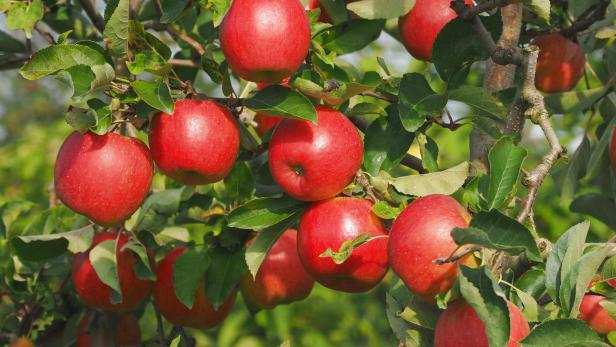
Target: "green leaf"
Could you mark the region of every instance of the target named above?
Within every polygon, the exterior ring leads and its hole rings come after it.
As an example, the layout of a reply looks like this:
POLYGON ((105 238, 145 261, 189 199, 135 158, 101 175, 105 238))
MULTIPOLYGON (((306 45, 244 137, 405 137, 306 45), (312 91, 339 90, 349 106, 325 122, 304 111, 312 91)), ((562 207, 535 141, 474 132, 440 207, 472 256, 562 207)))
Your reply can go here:
POLYGON ((147 72, 154 74, 160 74, 168 69, 168 65, 166 61, 157 51, 146 50, 135 54, 132 61, 127 61, 126 65, 130 73, 137 75, 147 72))
POLYGON ((153 82, 141 80, 136 80, 131 83, 131 85, 134 90, 141 99, 150 106, 165 113, 172 115, 174 111, 174 103, 170 93, 169 87, 162 79, 157 82, 153 82))
POLYGON ((470 106, 476 110, 491 116, 498 118, 503 118, 507 112, 507 108, 502 102, 492 95, 484 88, 466 85, 447 92, 447 97, 452 100, 460 101, 470 106))
MULTIPOLYGON (((204 282, 204 274, 210 265, 211 260, 206 251, 202 248, 196 248, 194 249, 189 249, 182 253, 177 259, 173 267, 173 282, 177 298, 181 303, 189 309, 192 309, 198 287, 204 282)), ((208 281, 208 286, 211 284, 208 281)))
POLYGON ((0 52, 9 53, 26 53, 26 47, 18 40, 1 30, 0 31, 0 52))
POLYGON ((559 294, 560 300, 560 304, 564 312, 568 314, 569 318, 576 318, 579 314, 579 309, 582 299, 588 288, 588 284, 603 262, 609 251, 608 247, 604 247, 589 252, 585 254, 580 258, 576 260, 574 264, 571 268, 565 275, 561 277, 561 284, 559 294))
POLYGON ((245 106, 256 112, 260 112, 271 115, 294 119, 307 120, 317 124, 317 113, 315 108, 308 98, 301 94, 286 87, 279 85, 272 85, 258 92, 252 98, 245 100, 245 106))
POLYGON ((538 322, 540 319, 539 315, 540 313, 540 309, 538 304, 534 297, 527 293, 522 290, 516 288, 516 293, 522 304, 524 308, 523 313, 526 319, 530 322, 538 322))
MULTIPOLYGON (((80 44, 61 44, 47 47, 42 49, 35 53, 27 63, 20 69, 20 73, 25 79, 32 80, 36 80, 47 76, 52 75, 64 70, 74 74, 85 73, 82 68, 70 69, 75 66, 80 65, 89 67, 96 77, 90 84, 90 91, 94 91, 107 86, 115 76, 113 68, 106 60, 104 56, 98 50, 88 46, 80 44)), ((84 77, 79 76, 79 79, 75 78, 78 86, 82 86, 84 77)), ((75 89, 81 91, 81 87, 75 89)), ((87 71, 85 75, 89 75, 87 71)))
POLYGON ((88 99, 87 103, 90 108, 95 111, 96 115, 96 123, 92 128, 91 126, 89 130, 97 134, 102 135, 108 132, 112 122, 112 115, 111 110, 109 104, 105 103, 99 99, 88 99))
POLYGON ((352 97, 366 91, 375 89, 381 82, 381 78, 377 73, 372 71, 365 74, 361 81, 341 82, 333 89, 327 89, 311 80, 300 78, 296 78, 291 82, 294 88, 300 91, 305 95, 320 99, 331 105, 339 105, 345 102, 352 97))
POLYGON ((456 228, 451 232, 452 237, 458 245, 473 244, 504 251, 510 254, 515 255, 525 252, 528 259, 533 261, 540 262, 542 261, 541 255, 531 232, 523 225, 518 222, 514 219, 503 214, 497 210, 480 211, 472 219, 468 228, 456 228))
POLYGON ((590 108, 591 105, 595 103, 598 99, 604 95, 605 90, 602 86, 598 88, 572 91, 560 93, 546 94, 545 99, 546 105, 551 112, 560 114, 569 113, 573 114, 581 112, 590 108))
POLYGON ((574 319, 556 319, 554 320, 549 320, 539 325, 524 339, 520 342, 522 347, 558 347, 578 345, 579 346, 603 346, 607 347, 609 345, 602 344, 599 336, 594 332, 582 321, 574 319))
MULTIPOLYGON (((468 73, 472 64, 476 61, 486 60, 489 56, 489 52, 486 50, 474 31, 471 24, 459 18, 456 18, 448 23, 439 33, 433 47, 433 62, 438 73, 443 80, 454 86, 462 84, 468 73)), ((476 17, 481 20, 496 42, 499 38, 502 24, 500 16, 495 16, 483 17, 476 17)))
POLYGON ((349 239, 344 241, 337 252, 328 247, 325 252, 319 255, 319 258, 331 258, 334 263, 338 265, 342 264, 351 256, 354 249, 372 240, 370 233, 366 232, 359 235, 353 239, 349 239))
POLYGON ((354 52, 363 48, 378 38, 386 22, 382 20, 352 19, 352 20, 334 26, 322 32, 319 36, 321 40, 321 45, 324 49, 341 54, 354 52))
POLYGON ((514 188, 519 178, 521 166, 527 154, 526 149, 515 145, 510 137, 504 137, 499 140, 491 149, 489 153, 490 174, 489 187, 486 195, 486 205, 487 209, 498 209, 502 207, 513 194, 514 188))
POLYGON ((461 295, 464 299, 474 310, 477 315, 484 324, 488 341, 490 346, 506 346, 509 339, 510 332, 510 323, 508 303, 502 290, 493 277, 489 270, 485 267, 474 269, 464 266, 459 267, 458 281, 461 295))
POLYGON ((103 18, 105 22, 108 22, 115 11, 118 5, 120 0, 111 0, 107 2, 104 13, 103 18))
POLYGON ((602 271, 602 278, 603 280, 607 280, 616 278, 616 256, 612 256, 603 264, 602 271))
POLYGON ((85 65, 76 65, 70 67, 64 71, 58 72, 57 78, 66 80, 68 85, 72 86, 73 92, 73 98, 77 98, 83 96, 89 92, 92 88, 92 83, 96 80, 96 76, 90 67, 85 65))
POLYGON ((616 204, 612 198, 600 193, 586 193, 588 194, 581 195, 575 198, 569 207, 572 212, 580 213, 594 217, 607 225, 612 229, 616 229, 616 214, 613 212, 616 211, 616 204))
POLYGON ((386 293, 386 314, 391 328, 398 340, 402 342, 406 347, 433 347, 433 342, 434 328, 439 313, 437 308, 433 305, 428 304, 414 297, 402 282, 400 280, 390 291, 386 293))
MULTIPOLYGON (((586 172, 586 167, 588 159, 590 156, 590 142, 587 136, 584 136, 581 143, 569 160, 564 170, 564 177, 562 181, 560 193, 561 197, 560 200, 561 204, 569 203, 574 196, 577 190, 578 180, 584 176, 586 172)), ((614 214, 610 213, 611 217, 614 214)))
POLYGON ((160 23, 172 23, 179 19, 182 14, 188 3, 188 0, 162 0, 161 5, 163 13, 160 19, 160 23))
POLYGON ((218 27, 221 24, 222 20, 230 7, 231 3, 231 0, 210 0, 211 5, 212 3, 214 16, 213 21, 214 27, 218 27))
POLYGON ((32 39, 32 32, 38 21, 42 19, 44 15, 44 4, 42 0, 34 0, 30 1, 18 1, 14 2, 8 11, 6 21, 6 28, 14 30, 23 29, 28 39, 32 39))
POLYGON ((383 116, 387 114, 385 110, 382 106, 376 104, 363 102, 365 103, 359 103, 354 106, 349 110, 344 113, 350 117, 355 116, 376 115, 383 116))
POLYGON ((548 256, 546 263, 546 286, 548 293, 555 302, 559 303, 559 294, 561 285, 561 281, 568 273, 571 269, 575 260, 579 259, 582 255, 585 247, 585 242, 590 224, 587 220, 574 226, 567 230, 557 241, 552 251, 548 256))
POLYGON ((608 299, 604 299, 599 303, 607 312, 609 316, 613 319, 615 319, 616 315, 616 303, 612 300, 608 299))
POLYGON ((382 200, 378 200, 372 207, 372 212, 376 214, 379 218, 384 219, 394 219, 402 212, 403 208, 402 206, 398 207, 391 206, 390 204, 382 200))
POLYGON ((460 189, 469 175, 469 162, 464 162, 446 170, 432 173, 412 175, 394 178, 390 182, 398 192, 408 195, 417 196, 424 196, 432 194, 441 194, 450 195, 460 189))
POLYGON ((255 279, 261 265, 271 248, 285 231, 291 227, 298 220, 293 215, 286 219, 260 231, 255 238, 246 251, 245 256, 245 260, 251 274, 255 279))
MULTIPOLYGON (((529 270, 519 277, 515 282, 515 287, 529 295, 530 295, 534 298, 540 298, 544 295, 546 291, 545 282, 545 271, 541 269, 534 268, 529 270)), ((512 301, 517 304, 521 304, 521 301, 514 297, 512 301)))
POLYGON ((81 133, 85 133, 90 127, 94 127, 97 123, 97 116, 95 111, 90 109, 86 109, 72 108, 65 116, 65 120, 67 124, 77 131, 81 133))
POLYGON ((550 0, 524 0, 523 3, 529 7, 534 14, 548 22, 550 21, 550 9, 551 7, 550 0))
POLYGON ((136 231, 146 230, 152 233, 162 230, 165 222, 168 216, 179 211, 181 202, 186 200, 191 197, 194 192, 194 188, 187 186, 183 188, 171 189, 156 192, 147 197, 141 207, 140 212, 133 228, 136 231))
POLYGON ((85 252, 89 248, 92 243, 94 231, 93 227, 90 225, 83 228, 71 231, 59 233, 41 235, 23 236, 18 236, 12 239, 12 244, 18 256, 23 259, 34 261, 40 261, 50 259, 64 253, 67 249, 73 253, 85 252))
POLYGON ((214 309, 218 309, 229 297, 236 287, 242 277, 248 270, 244 259, 245 249, 241 249, 233 253, 228 252, 220 249, 214 249, 210 254, 212 259, 211 264, 208 269, 205 276, 206 280, 206 295, 212 304, 214 309))
POLYGON ((399 107, 402 124, 407 131, 411 132, 415 131, 424 124, 428 115, 440 116, 447 102, 447 99, 435 93, 430 86, 423 75, 416 73, 411 73, 403 75, 399 88, 399 95, 400 103, 407 107, 399 107))
POLYGON ((372 122, 367 129, 364 140, 364 154, 363 165, 367 172, 374 176, 381 170, 387 171, 397 166, 406 154, 414 138, 414 134, 406 131, 402 126, 398 112, 398 105, 391 105, 386 108, 388 115, 386 118, 381 117, 372 122))
POLYGON ((603 174, 605 169, 603 163, 609 159, 608 147, 610 142, 611 136, 613 130, 616 126, 616 117, 613 117, 606 126, 602 133, 598 143, 594 147, 591 154, 587 164, 586 177, 590 177, 590 178, 599 176, 603 174))
POLYGON ((89 251, 89 259, 99 279, 106 285, 112 289, 111 302, 115 304, 122 302, 122 294, 120 285, 117 265, 116 248, 116 240, 106 240, 101 242, 89 251))
POLYGON ((116 56, 126 56, 128 49, 127 45, 129 36, 129 0, 119 0, 112 14, 107 21, 104 29, 103 36, 112 54, 116 56))
POLYGON ((388 19, 397 18, 404 15, 410 11, 415 4, 415 0, 408 1, 404 0, 363 0, 350 3, 347 4, 347 9, 355 13, 360 17, 367 19, 388 19))
POLYGON ((255 181, 251 171, 247 163, 237 161, 229 174, 224 178, 224 182, 226 197, 233 200, 244 200, 250 197, 255 187, 255 181))
POLYGON ((135 253, 139 257, 139 261, 135 263, 133 268, 139 279, 146 280, 156 280, 156 277, 151 267, 150 260, 147 250, 144 245, 138 242, 134 241, 129 241, 122 247, 121 251, 130 250, 135 253))
POLYGON ((419 145, 422 162, 423 167, 429 172, 438 172, 438 164, 437 162, 439 149, 437 143, 431 138, 420 132, 417 136, 417 142, 419 145))
POLYGON ((299 211, 306 205, 302 202, 285 196, 278 198, 274 197, 258 198, 249 201, 231 212, 228 217, 229 222, 227 226, 243 229, 259 229, 268 227, 278 223, 288 218, 299 211))

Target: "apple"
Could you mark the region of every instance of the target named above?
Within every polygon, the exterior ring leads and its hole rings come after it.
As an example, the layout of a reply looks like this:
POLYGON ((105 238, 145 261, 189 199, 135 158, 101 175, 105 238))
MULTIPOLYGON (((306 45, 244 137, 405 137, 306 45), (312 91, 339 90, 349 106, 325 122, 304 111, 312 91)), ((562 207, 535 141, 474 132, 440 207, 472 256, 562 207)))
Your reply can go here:
POLYGON ((244 298, 254 306, 265 309, 272 308, 280 304, 284 304, 305 299, 310 294, 315 280, 305 271, 298 254, 297 243, 297 231, 293 229, 287 229, 271 248, 260 267, 255 279, 249 272, 243 277, 240 286, 244 298))
MULTIPOLYGON (((388 248, 388 253, 392 269, 404 282, 411 292, 431 302, 436 294, 443 293, 450 289, 455 282, 457 274, 457 264, 451 263, 440 265, 433 262, 437 258, 447 257, 458 247, 451 236, 452 230, 457 227, 467 227, 471 219, 471 215, 454 199, 446 195, 435 194, 419 198, 408 205, 393 223, 390 233, 388 248)), ((468 255, 467 261, 472 260, 473 255, 468 255)))
MULTIPOLYGON (((141 333, 139 324, 137 319, 134 315, 126 314, 117 316, 114 320, 116 324, 115 331, 115 345, 113 341, 104 341, 109 345, 114 345, 117 347, 141 346, 141 333)), ((94 335, 95 340, 97 335, 102 335, 103 340, 108 340, 112 337, 106 335, 107 328, 104 321, 100 320, 96 321, 92 321, 92 315, 86 314, 79 323, 76 343, 76 347, 91 347, 95 345, 92 341, 94 335)))
POLYGON ((34 343, 29 338, 25 337, 21 337, 16 339, 11 343, 10 347, 35 347, 34 343))
POLYGON ((371 211, 372 203, 365 199, 345 197, 340 197, 318 202, 308 208, 301 218, 298 235, 298 253, 305 268, 312 277, 326 287, 341 291, 354 293, 367 291, 376 286, 382 279, 388 270, 387 247, 387 233, 382 221, 371 211), (331 257, 319 257, 329 248, 337 252, 345 241, 350 241, 365 233, 369 233, 373 239, 353 250, 349 258, 343 264, 336 264, 331 257))
POLYGON ((584 74, 584 68, 586 61, 583 49, 578 44, 558 33, 550 33, 537 36, 533 39, 532 43, 540 48, 540 52, 537 60, 535 84, 538 90, 548 93, 554 93, 568 91, 574 87, 584 74))
MULTIPOLYGON (((449 304, 447 308, 440 316, 436 324, 434 346, 437 347, 487 347, 489 346, 484 324, 471 306, 462 300, 458 300, 449 304)), ((523 339, 531 332, 527 321, 520 309, 512 303, 508 302, 510 321, 510 335, 507 347, 520 347, 519 341, 523 339)))
MULTIPOLYGON (((432 47, 438 35, 448 22, 457 17, 457 13, 450 7, 452 0, 417 0, 411 11, 407 14, 399 18, 398 25, 402 42, 411 55, 417 59, 425 61, 432 61, 432 47)), ((465 4, 472 5, 472 0, 465 0, 465 4)))
POLYGON ((202 282, 197 289, 193 307, 189 310, 177 297, 175 291, 173 276, 175 262, 178 256, 185 252, 187 248, 176 248, 163 259, 159 264, 157 272, 157 279, 154 291, 154 301, 160 312, 169 322, 176 326, 204 329, 213 327, 220 323, 229 313, 235 299, 236 291, 235 289, 222 306, 215 310, 207 298, 205 292, 205 287, 206 283, 202 282))
POLYGON ((140 261, 138 256, 129 249, 121 249, 130 239, 124 234, 120 234, 109 232, 101 232, 95 234, 91 248, 87 252, 78 253, 73 257, 72 268, 72 275, 75 289, 82 302, 89 306, 102 310, 120 312, 131 311, 141 304, 150 293, 154 282, 150 280, 139 279, 133 268, 135 264, 140 261), (90 252, 95 246, 104 241, 117 239, 116 256, 120 287, 122 292, 122 299, 121 303, 113 304, 111 301, 112 289, 100 280, 89 258, 90 252))
POLYGON ((608 312, 600 303, 607 298, 599 295, 587 294, 583 297, 580 307, 580 313, 579 317, 584 321, 596 332, 600 334, 606 334, 612 331, 616 330, 616 321, 610 316, 608 312))
POLYGON ((122 222, 133 214, 143 202, 149 191, 153 173, 153 165, 150 152, 145 144, 138 139, 124 136, 114 133, 99 135, 89 132, 82 134, 73 131, 66 139, 62 145, 57 156, 54 172, 55 191, 62 202, 77 213, 82 214, 98 224, 108 226, 122 222))
POLYGON ((236 160, 239 150, 240 141, 238 128, 235 120, 228 108, 213 101, 184 99, 175 102, 174 114, 160 113, 154 117, 150 128, 149 141, 154 161, 162 172, 166 175, 181 183, 188 185, 197 185, 213 183, 222 179, 230 172, 236 160))
POLYGON ((332 197, 340 193, 353 179, 362 162, 363 156, 363 143, 358 131, 349 119, 336 110, 321 106, 317 106, 318 125, 304 120, 285 119, 280 123, 272 136, 269 147, 269 165, 272 176, 275 181, 286 193, 299 200, 308 201, 318 201, 332 197))
POLYGON ((231 5, 220 26, 219 35, 222 50, 230 67, 237 75, 246 80, 256 82, 278 82, 291 75, 301 66, 308 53, 311 39, 311 33, 308 19, 302 4, 297 0, 263 0, 259 1, 245 0, 234 0, 231 5))
MULTIPOLYGON (((308 7, 309 11, 310 10, 318 8, 320 9, 320 14, 318 20, 319 22, 328 23, 332 23, 332 21, 329 15, 324 7, 320 4, 319 0, 309 0, 308 7)), ((360 1, 358 0, 345 0, 346 5, 347 4, 353 2, 360 1)))

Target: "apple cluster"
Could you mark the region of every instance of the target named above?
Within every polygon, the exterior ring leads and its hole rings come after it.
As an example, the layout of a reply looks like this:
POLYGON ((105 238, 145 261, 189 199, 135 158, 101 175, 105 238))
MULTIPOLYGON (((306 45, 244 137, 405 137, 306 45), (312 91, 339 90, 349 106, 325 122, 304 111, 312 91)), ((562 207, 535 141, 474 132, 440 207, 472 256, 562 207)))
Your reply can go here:
MULTIPOLYGON (((458 272, 456 263, 437 264, 433 260, 449 256, 459 248, 450 235, 454 227, 467 227, 472 215, 454 199, 444 195, 430 195, 413 200, 395 220, 390 231, 372 210, 372 202, 363 198, 338 196, 354 179, 363 159, 363 141, 357 129, 345 115, 330 107, 316 105, 318 123, 295 119, 284 119, 262 114, 256 116, 259 134, 272 133, 269 143, 269 165, 272 177, 284 192, 295 199, 312 203, 301 217, 298 228, 285 231, 265 258, 255 278, 248 274, 241 280, 240 289, 247 302, 259 308, 268 308, 307 298, 315 281, 328 288, 351 293, 367 292, 381 282, 390 266, 416 297, 431 302, 454 286, 458 272), (344 243, 367 233, 371 236, 368 242, 358 247, 341 264, 322 254, 328 249, 338 250, 344 243)), ((151 119, 148 138, 149 146, 137 139, 116 134, 72 133, 64 142, 58 154, 54 174, 56 193, 68 207, 104 227, 114 226, 129 218, 139 207, 149 192, 155 165, 161 173, 184 185, 203 185, 219 181, 229 174, 238 156, 240 137, 236 119, 227 107, 212 100, 176 100, 173 114, 159 113, 151 119)), ((288 84, 288 78, 302 65, 310 46, 310 27, 304 8, 296 0, 234 0, 220 27, 220 43, 229 66, 242 79, 260 83, 260 88, 272 83, 288 84), (247 49, 258 41, 266 50, 247 49)), ((132 268, 139 259, 131 250, 122 248, 130 240, 127 235, 101 231, 95 235, 92 247, 106 240, 116 240, 116 254, 122 298, 120 303, 111 302, 112 290, 98 278, 87 252, 77 254, 73 261, 73 280, 77 294, 87 306, 116 313, 133 323, 134 317, 124 314, 136 309, 152 292, 156 306, 167 320, 175 325, 205 329, 217 325, 230 312, 235 296, 235 290, 220 308, 215 309, 206 297, 204 281, 197 288, 193 307, 189 309, 176 297, 173 278, 174 263, 186 248, 176 248, 157 264, 155 281, 140 279, 132 268)), ((577 44, 556 32, 536 37, 533 42, 541 48, 536 84, 544 92, 570 90, 581 77, 585 61, 583 52, 577 44)), ((413 10, 398 21, 404 45, 414 57, 427 61, 432 60, 432 46, 441 29, 456 16, 448 0, 417 0, 413 10)), ((488 346, 484 325, 469 304, 458 298, 440 315, 435 332, 435 346, 488 346)), ((511 326, 509 346, 514 346, 529 333, 529 326, 518 308, 509 302, 511 326)), ((587 296, 582 305, 582 318, 588 320, 601 297, 587 296)), ((478 261, 471 252, 459 262, 476 267, 478 261)), ((78 338, 78 345, 88 346, 89 333, 78 338)), ((323 10, 321 20, 330 21, 323 10)), ((82 327, 88 324, 89 317, 85 317, 82 327)), ((312 0, 311 7, 320 6, 312 0)), ((133 338, 117 336, 119 340, 133 338)))

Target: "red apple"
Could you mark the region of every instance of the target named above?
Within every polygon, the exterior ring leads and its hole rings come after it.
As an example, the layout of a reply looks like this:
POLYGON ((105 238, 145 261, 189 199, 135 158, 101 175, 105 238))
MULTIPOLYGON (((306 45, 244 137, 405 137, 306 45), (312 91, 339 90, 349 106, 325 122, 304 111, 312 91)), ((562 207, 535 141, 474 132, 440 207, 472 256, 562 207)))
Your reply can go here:
POLYGON ((535 82, 537 89, 547 93, 565 92, 572 89, 583 76, 586 60, 583 49, 579 45, 558 33, 551 33, 542 35, 533 39, 532 43, 540 48, 540 51, 537 63, 537 68, 535 82))
POLYGON ((366 199, 339 197, 316 203, 307 209, 301 218, 298 235, 298 250, 300 258, 306 270, 321 284, 332 289, 353 293, 366 291, 376 286, 386 274, 388 267, 386 230, 382 222, 371 210, 372 203, 366 199), (365 233, 369 233, 373 237, 382 236, 366 243, 353 250, 351 255, 343 264, 336 264, 332 258, 319 257, 329 248, 337 252, 344 242, 352 240, 365 233))
POLYGON ((353 179, 356 172, 360 167, 363 157, 363 145, 362 140, 357 130, 348 118, 341 113, 327 107, 317 106, 318 120, 318 126, 308 121, 287 119, 280 123, 271 138, 269 149, 269 163, 272 176, 278 185, 287 193, 297 199, 305 201, 317 201, 332 197, 340 193, 353 179))
MULTIPOLYGON (((457 17, 457 13, 450 7, 451 0, 417 0, 414 6, 410 12, 404 16, 400 17, 398 24, 402 42, 412 56, 419 60, 432 61, 432 47, 438 35, 445 25, 452 20, 457 17)), ((472 5, 472 0, 465 0, 465 4, 472 5)))
POLYGON ((136 211, 149 192, 153 171, 153 166, 150 152, 144 143, 135 138, 127 137, 114 133, 99 135, 89 132, 82 134, 74 131, 64 142, 59 151, 55 164, 54 177, 55 189, 58 196, 67 206, 76 212, 84 215, 97 224, 106 225, 112 225, 122 222, 129 217, 136 211))
POLYGON ((161 314, 171 323, 176 326, 204 329, 213 327, 220 323, 229 313, 235 299, 236 291, 235 289, 222 306, 215 310, 207 298, 205 292, 205 287, 206 283, 202 282, 196 290, 193 308, 189 309, 180 302, 176 295, 175 290, 173 276, 173 268, 177 257, 186 251, 186 248, 176 248, 163 259, 159 264, 157 274, 157 279, 154 291, 154 300, 161 314))
POLYGON ((183 184, 189 185, 208 184, 221 180, 230 172, 238 155, 240 140, 236 122, 228 108, 213 101, 184 99, 176 101, 174 114, 161 113, 154 117, 150 129, 149 141, 155 163, 164 174, 183 184))
POLYGON ((311 39, 311 33, 308 19, 302 4, 297 0, 234 0, 220 27, 219 35, 221 47, 228 63, 232 70, 243 79, 256 82, 277 82, 293 74, 301 65, 308 53, 311 39))
POLYGON ((612 331, 616 330, 616 321, 610 316, 608 312, 600 303, 607 298, 599 295, 588 294, 583 297, 580 308, 580 318, 584 321, 595 331, 600 334, 606 334, 612 331))
POLYGON ((293 229, 287 229, 272 247, 260 267, 255 280, 249 272, 243 278, 240 285, 244 298, 254 306, 265 309, 272 308, 279 304, 284 304, 305 299, 311 292, 314 282, 313 278, 306 272, 299 257, 297 247, 297 231, 293 229))
POLYGON ((391 266, 394 271, 414 294, 427 300, 432 300, 436 294, 443 293, 450 289, 455 282, 457 274, 457 264, 451 263, 440 265, 433 262, 435 259, 449 256, 458 247, 451 236, 452 230, 457 227, 467 227, 472 216, 454 199, 445 195, 429 195, 418 199, 409 204, 397 218, 391 228, 388 249, 391 266))
POLYGON ((94 308, 110 311, 123 312, 133 310, 149 295, 154 282, 149 280, 145 280, 139 279, 133 268, 135 264, 139 261, 139 257, 129 249, 121 250, 124 245, 130 240, 125 234, 120 234, 109 232, 102 232, 95 234, 92 246, 88 251, 76 254, 73 259, 72 266, 72 274, 75 289, 82 302, 94 308), (122 302, 117 304, 112 304, 111 299, 112 289, 100 280, 93 266, 89 259, 90 250, 103 241, 117 239, 116 256, 120 288, 122 292, 122 302))
MULTIPOLYGON (((139 324, 137 319, 134 315, 127 314, 116 317, 115 338, 115 346, 118 347, 141 346, 141 333, 139 324)), ((91 315, 85 314, 79 324, 76 343, 76 347, 90 347, 94 346, 92 340, 93 336, 91 335, 103 334, 104 340, 112 339, 104 335, 107 327, 103 324, 97 324, 98 322, 91 321, 91 315)), ((113 341, 106 341, 109 345, 113 345, 113 341)))
MULTIPOLYGON (((471 306, 462 300, 459 300, 449 304, 447 308, 438 319, 435 331, 434 347, 487 347, 489 346, 484 324, 477 315, 471 306)), ((507 347, 520 347, 519 341, 523 339, 531 332, 527 321, 520 309, 512 303, 508 302, 510 321, 510 335, 507 347)))

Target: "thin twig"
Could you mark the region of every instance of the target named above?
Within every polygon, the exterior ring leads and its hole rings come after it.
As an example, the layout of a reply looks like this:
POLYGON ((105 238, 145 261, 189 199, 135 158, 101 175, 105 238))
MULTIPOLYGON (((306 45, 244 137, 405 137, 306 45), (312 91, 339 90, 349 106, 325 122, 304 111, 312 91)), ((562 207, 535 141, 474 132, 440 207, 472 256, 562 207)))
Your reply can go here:
POLYGON ((186 59, 172 59, 168 60, 168 63, 172 65, 179 66, 195 68, 199 68, 200 64, 192 60, 186 59))
POLYGON ((609 1, 603 0, 589 7, 586 11, 582 13, 570 27, 560 30, 560 33, 565 36, 572 36, 589 28, 592 24, 605 18, 608 6, 609 6, 609 1))
POLYGON ((398 99, 396 97, 384 95, 380 93, 368 91, 369 92, 364 92, 359 95, 363 96, 372 97, 382 100, 392 103, 397 103, 398 101, 398 99))
POLYGON ((475 6, 469 6, 464 12, 459 15, 464 20, 468 20, 479 15, 480 13, 491 11, 499 7, 504 7, 512 4, 515 0, 488 0, 480 3, 475 6))
POLYGON ((457 254, 458 248, 452 252, 449 256, 434 259, 433 262, 439 265, 443 265, 443 264, 456 262, 460 260, 469 254, 473 253, 482 249, 482 247, 474 245, 474 246, 469 247, 458 253, 457 254))
POLYGON ((89 18, 93 24, 102 35, 105 27, 105 22, 102 16, 98 12, 94 6, 93 2, 90 0, 79 0, 79 2, 89 18))

